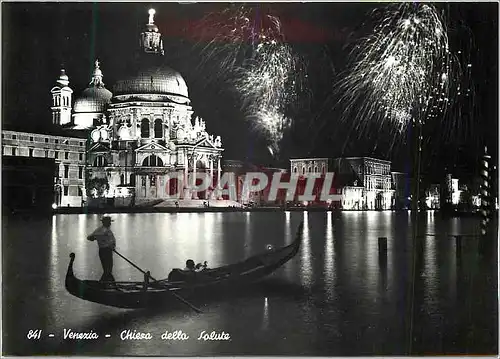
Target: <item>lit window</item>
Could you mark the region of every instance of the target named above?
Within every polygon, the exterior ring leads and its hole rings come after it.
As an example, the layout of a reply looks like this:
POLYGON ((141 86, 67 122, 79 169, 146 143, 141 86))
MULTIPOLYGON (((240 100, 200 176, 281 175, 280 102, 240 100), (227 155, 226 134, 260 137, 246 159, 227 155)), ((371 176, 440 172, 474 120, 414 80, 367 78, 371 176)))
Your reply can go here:
POLYGON ((144 138, 149 138, 150 136, 150 127, 149 120, 145 118, 141 120, 141 137, 144 138))
POLYGON ((159 167, 163 166, 163 162, 162 162, 161 158, 158 157, 154 155, 151 155, 147 157, 143 160, 142 166, 149 167, 159 167))
POLYGON ((162 121, 161 119, 156 119, 154 123, 154 132, 155 138, 161 138, 163 137, 162 121))
POLYGON ((103 167, 107 165, 106 159, 102 156, 98 156, 94 159, 93 166, 98 167, 103 167))

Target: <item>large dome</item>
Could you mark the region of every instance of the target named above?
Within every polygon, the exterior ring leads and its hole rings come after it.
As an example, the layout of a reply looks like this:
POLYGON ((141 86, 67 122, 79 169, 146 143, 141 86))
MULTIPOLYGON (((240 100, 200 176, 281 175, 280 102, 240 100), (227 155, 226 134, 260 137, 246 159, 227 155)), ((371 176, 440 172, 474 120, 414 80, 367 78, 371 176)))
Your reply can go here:
POLYGON ((104 87, 89 87, 83 91, 81 97, 77 98, 74 104, 74 113, 104 113, 106 108, 107 104, 109 104, 112 97, 112 93, 104 87))
POLYGON ((189 98, 187 85, 180 73, 166 66, 152 66, 138 71, 136 75, 125 80, 118 81, 113 88, 114 95, 128 95, 155 94, 181 96, 182 97, 189 98))

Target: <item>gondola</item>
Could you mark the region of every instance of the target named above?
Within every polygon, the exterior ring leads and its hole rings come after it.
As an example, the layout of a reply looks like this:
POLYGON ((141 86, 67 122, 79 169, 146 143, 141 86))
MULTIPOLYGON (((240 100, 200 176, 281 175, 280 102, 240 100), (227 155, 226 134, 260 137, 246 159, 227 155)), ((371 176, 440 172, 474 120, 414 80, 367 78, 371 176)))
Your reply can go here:
POLYGON ((294 242, 287 246, 275 249, 271 248, 264 252, 238 263, 190 274, 184 277, 178 276, 175 281, 171 279, 153 280, 149 273, 145 274, 145 279, 141 282, 121 282, 105 283, 94 280, 81 280, 76 277, 73 270, 73 265, 75 258, 75 254, 71 252, 65 283, 65 287, 69 293, 81 299, 113 307, 132 309, 145 308, 165 305, 169 300, 177 299, 191 305, 182 298, 186 295, 190 296, 195 293, 197 297, 204 292, 209 293, 215 290, 233 289, 234 287, 254 282, 272 273, 282 266, 295 256, 299 250, 302 239, 303 222, 299 226, 294 242))

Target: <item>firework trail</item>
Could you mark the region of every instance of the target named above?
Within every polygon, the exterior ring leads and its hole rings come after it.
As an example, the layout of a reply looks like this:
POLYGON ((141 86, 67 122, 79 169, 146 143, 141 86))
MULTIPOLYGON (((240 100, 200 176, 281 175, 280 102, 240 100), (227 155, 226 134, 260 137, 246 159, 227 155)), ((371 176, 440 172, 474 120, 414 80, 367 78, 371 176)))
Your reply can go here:
POLYGON ((431 120, 439 120, 444 115, 461 91, 468 97, 470 90, 460 88, 460 82, 456 80, 461 76, 457 58, 449 49, 447 28, 432 4, 405 3, 390 6, 383 11, 379 22, 371 35, 364 39, 353 49, 354 61, 348 71, 347 76, 341 80, 337 89, 340 96, 339 103, 343 105, 343 120, 355 118, 353 125, 359 135, 370 125, 375 124, 389 129, 392 134, 404 131, 411 122, 423 124, 431 120))
POLYGON ((251 7, 240 5, 234 5, 222 12, 208 15, 203 22, 201 28, 199 45, 204 59, 203 64, 216 63, 218 68, 214 73, 217 79, 222 79, 233 86, 241 101, 241 109, 254 130, 265 135, 269 142, 269 149, 272 154, 279 153, 279 145, 285 131, 291 124, 291 119, 285 115, 287 108, 297 100, 300 88, 304 86, 304 65, 300 58, 294 53, 290 45, 285 42, 279 18, 264 12, 259 6, 251 7))

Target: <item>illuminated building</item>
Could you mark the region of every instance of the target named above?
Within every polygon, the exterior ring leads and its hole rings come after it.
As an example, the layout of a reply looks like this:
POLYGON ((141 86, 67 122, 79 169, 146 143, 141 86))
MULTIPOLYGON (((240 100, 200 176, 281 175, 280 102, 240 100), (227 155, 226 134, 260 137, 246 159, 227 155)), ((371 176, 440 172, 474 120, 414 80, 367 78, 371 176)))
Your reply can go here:
POLYGON ((2 130, 2 156, 14 157, 41 158, 52 159, 55 163, 56 167, 56 171, 53 182, 55 198, 54 199, 55 206, 63 206, 80 207, 85 199, 85 179, 84 175, 85 163, 85 139, 76 137, 52 135, 36 133, 2 130))
POLYGON ((221 198, 215 192, 221 175, 222 142, 220 136, 213 136, 207 132, 204 120, 195 116, 185 81, 178 72, 164 65, 162 36, 154 22, 154 10, 150 10, 148 22, 140 35, 139 55, 133 58, 130 75, 114 84, 113 93, 105 87, 101 65, 96 59, 94 72, 87 88, 82 91, 72 105, 73 91, 69 86, 69 78, 64 68, 51 90, 52 100, 51 108, 53 125, 66 132, 68 136, 59 136, 3 131, 3 155, 54 158, 60 169, 55 178, 56 192, 60 193, 55 202, 59 206, 101 205, 104 201, 126 206, 143 203, 155 203, 168 206, 174 204, 165 199, 178 193, 181 199, 192 201, 221 198), (207 192, 190 192, 189 187, 196 184, 194 176, 188 176, 196 172, 208 172, 214 183, 207 192))
POLYGON ((335 172, 334 186, 341 193, 343 197, 341 205, 342 209, 361 210, 373 210, 390 209, 394 207, 394 196, 395 192, 392 185, 391 162, 383 160, 367 157, 349 157, 336 159, 322 158, 314 158, 290 159, 290 171, 302 175, 309 173, 319 173, 323 175, 327 172, 335 172))

